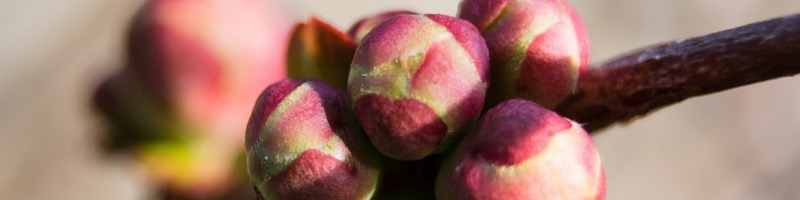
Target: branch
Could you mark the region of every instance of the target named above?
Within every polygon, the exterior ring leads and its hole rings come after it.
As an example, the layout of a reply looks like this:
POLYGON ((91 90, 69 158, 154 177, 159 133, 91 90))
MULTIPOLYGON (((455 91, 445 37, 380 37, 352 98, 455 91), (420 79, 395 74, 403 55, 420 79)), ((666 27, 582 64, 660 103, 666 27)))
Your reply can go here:
POLYGON ((626 122, 655 110, 684 100, 688 98, 717 92, 757 82, 793 75, 800 73, 800 13, 789 16, 765 21, 707 35, 684 40, 679 40, 645 48, 589 69, 580 78, 576 92, 556 109, 562 115, 584 124, 587 131, 594 131, 618 122, 626 122))

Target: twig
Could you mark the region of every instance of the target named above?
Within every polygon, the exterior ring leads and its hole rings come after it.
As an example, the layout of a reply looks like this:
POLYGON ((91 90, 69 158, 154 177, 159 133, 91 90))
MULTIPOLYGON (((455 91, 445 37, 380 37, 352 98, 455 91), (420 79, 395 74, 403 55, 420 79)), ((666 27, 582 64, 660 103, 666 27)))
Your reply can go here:
POLYGON ((581 77, 575 94, 555 109, 562 115, 584 124, 585 128, 589 131, 597 130, 618 122, 626 122, 662 107, 693 97, 721 91, 757 82, 793 75, 800 73, 800 13, 794 15, 773 19, 690 39, 679 40, 649 47, 631 53, 590 69, 581 77))

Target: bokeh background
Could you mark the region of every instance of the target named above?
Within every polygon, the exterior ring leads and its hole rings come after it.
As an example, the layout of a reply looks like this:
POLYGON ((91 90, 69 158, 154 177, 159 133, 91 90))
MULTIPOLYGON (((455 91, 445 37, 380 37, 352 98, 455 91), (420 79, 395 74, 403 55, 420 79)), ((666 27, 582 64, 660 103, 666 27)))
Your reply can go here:
MULTIPOLYGON (((91 91, 106 76, 119 68, 124 58, 123 41, 128 23, 143 0, 121 0, 21 1, 1 0, 0 5, 0 199, 131 200, 154 199, 154 187, 147 184, 142 171, 126 157, 102 156, 95 143, 101 130, 100 121, 89 105, 91 91)), ((654 113, 629 125, 616 126, 606 130, 594 137, 603 158, 608 179, 608 199, 800 199, 800 76, 774 80, 689 100, 654 113)), ((592 40, 592 61, 596 63, 628 51, 658 42, 700 35, 793 13, 800 13, 800 3, 796 0, 650 0, 610 0, 600 1, 570 0, 585 21, 592 40)), ((298 21, 314 14, 342 29, 346 29, 359 18, 386 10, 405 9, 423 13, 439 13, 455 15, 459 0, 418 1, 413 0, 272 0, 283 7, 289 20, 298 21)))

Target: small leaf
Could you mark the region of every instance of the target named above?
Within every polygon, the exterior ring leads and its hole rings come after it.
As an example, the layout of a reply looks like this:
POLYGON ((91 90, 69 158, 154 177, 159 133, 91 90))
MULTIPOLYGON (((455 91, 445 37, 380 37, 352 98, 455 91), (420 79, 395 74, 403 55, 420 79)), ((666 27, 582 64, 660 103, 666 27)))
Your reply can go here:
POLYGON ((312 16, 307 22, 296 25, 291 36, 288 53, 288 74, 290 78, 311 79, 318 79, 324 81, 333 86, 343 90, 347 89, 347 81, 351 62, 356 49, 356 45, 349 37, 339 30, 329 24, 312 16))

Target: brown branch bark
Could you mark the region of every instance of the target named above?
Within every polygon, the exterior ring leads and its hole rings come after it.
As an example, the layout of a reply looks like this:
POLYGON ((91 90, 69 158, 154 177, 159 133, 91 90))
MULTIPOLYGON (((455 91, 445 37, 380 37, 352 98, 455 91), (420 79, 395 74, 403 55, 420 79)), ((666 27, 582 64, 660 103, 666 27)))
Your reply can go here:
POLYGON ((660 108, 679 102, 688 98, 708 94, 749 84, 781 77, 790 76, 800 73, 800 13, 789 16, 773 19, 707 35, 683 40, 679 40, 649 47, 636 51, 589 69, 580 79, 576 93, 556 109, 560 114, 583 124, 588 131, 597 130, 618 122, 626 122, 660 108))

